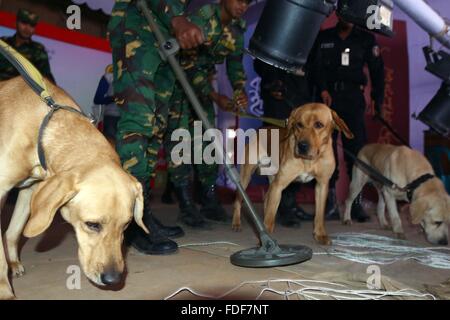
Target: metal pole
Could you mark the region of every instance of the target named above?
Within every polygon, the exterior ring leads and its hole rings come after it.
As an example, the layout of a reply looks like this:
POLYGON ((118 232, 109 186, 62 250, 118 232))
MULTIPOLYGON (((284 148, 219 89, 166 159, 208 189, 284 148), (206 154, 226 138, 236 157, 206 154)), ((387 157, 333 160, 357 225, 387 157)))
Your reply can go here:
MULTIPOLYGON (((205 129, 215 129, 209 121, 203 109, 201 104, 188 80, 184 71, 179 64, 176 58, 172 53, 168 55, 165 55, 165 57, 175 73, 195 111, 202 122, 205 129)), ((261 233, 267 233, 266 228, 257 215, 255 209, 240 182, 239 174, 237 171, 228 155, 224 152, 222 146, 216 144, 216 153, 219 152, 219 158, 224 159, 225 166, 243 199, 250 212, 258 230, 261 233)), ((151 29, 155 35, 159 44, 160 44, 162 52, 173 49, 173 42, 166 41, 166 40, 155 21, 153 15, 144 0, 138 0, 137 5, 148 21, 151 29)), ((217 139, 214 139, 215 144, 217 139)))
MULTIPOLYGON (((238 191, 241 195, 250 213, 258 233, 261 246, 237 252, 230 257, 231 262, 236 265, 246 267, 269 267, 301 263, 312 258, 312 250, 307 247, 299 245, 278 245, 276 241, 270 237, 264 225, 258 216, 255 209, 240 182, 239 174, 232 163, 232 159, 225 153, 222 146, 214 138, 215 147, 220 159, 224 159, 225 167, 236 186, 238 191)), ((144 15, 159 44, 162 55, 171 66, 176 76, 180 82, 194 109, 201 121, 205 129, 214 129, 207 117, 183 70, 176 59, 174 55, 176 53, 178 44, 175 40, 166 40, 155 21, 152 13, 144 0, 137 0, 137 6, 144 15)))

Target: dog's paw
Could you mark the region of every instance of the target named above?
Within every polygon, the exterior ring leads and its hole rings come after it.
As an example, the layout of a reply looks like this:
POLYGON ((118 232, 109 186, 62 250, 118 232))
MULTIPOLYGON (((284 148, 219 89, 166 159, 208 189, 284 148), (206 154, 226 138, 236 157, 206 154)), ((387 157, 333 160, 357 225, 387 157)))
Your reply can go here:
POLYGON ((405 234, 402 232, 397 232, 396 234, 395 232, 395 236, 398 240, 399 239, 405 240, 406 238, 405 234))
POLYGON ((0 281, 0 300, 8 300, 15 299, 15 297, 10 286, 9 282, 7 280, 5 281, 0 281))
POLYGON ((240 223, 233 223, 232 226, 232 230, 236 232, 238 232, 242 231, 242 228, 240 223))
POLYGON ((329 235, 315 235, 314 237, 317 242, 322 245, 331 245, 332 243, 331 239, 327 236, 329 235))
POLYGON ((388 223, 384 223, 386 224, 381 224, 381 229, 386 230, 390 230, 391 229, 388 223))
POLYGON ((342 221, 342 224, 345 225, 349 226, 352 225, 352 220, 350 219, 346 219, 342 221))
POLYGON ((16 278, 23 276, 25 274, 25 270, 23 266, 20 262, 16 261, 18 262, 11 262, 9 265, 9 266, 11 270, 12 276, 16 278))

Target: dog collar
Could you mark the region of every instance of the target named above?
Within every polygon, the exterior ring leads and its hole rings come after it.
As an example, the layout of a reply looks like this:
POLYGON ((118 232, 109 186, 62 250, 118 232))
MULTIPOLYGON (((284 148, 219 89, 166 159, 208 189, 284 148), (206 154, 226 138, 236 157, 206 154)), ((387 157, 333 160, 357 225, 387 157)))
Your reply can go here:
POLYGON ((407 195, 408 201, 411 202, 412 200, 413 194, 414 192, 420 185, 433 178, 435 178, 435 176, 431 174, 428 173, 421 176, 413 181, 405 187, 407 195))
POLYGON ((92 118, 80 111, 72 107, 66 106, 62 106, 54 103, 53 99, 48 99, 47 104, 50 108, 50 110, 44 118, 41 124, 39 129, 38 140, 38 155, 40 163, 44 170, 47 170, 47 165, 43 145, 42 141, 43 137, 44 131, 54 113, 60 109, 69 111, 80 115, 87 118, 92 122, 92 118))

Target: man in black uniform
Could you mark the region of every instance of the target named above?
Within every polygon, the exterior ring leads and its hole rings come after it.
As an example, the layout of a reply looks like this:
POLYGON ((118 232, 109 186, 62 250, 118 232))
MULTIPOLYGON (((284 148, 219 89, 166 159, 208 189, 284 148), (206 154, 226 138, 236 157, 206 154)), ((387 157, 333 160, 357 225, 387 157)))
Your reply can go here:
MULTIPOLYGON (((342 137, 344 147, 356 156, 366 142, 366 130, 364 120, 366 105, 364 94, 364 87, 367 83, 367 78, 363 70, 366 63, 368 67, 372 85, 371 97, 375 112, 380 113, 384 97, 384 64, 375 38, 372 34, 356 28, 351 24, 339 18, 336 27, 320 32, 316 41, 314 55, 314 77, 322 101, 336 111, 345 122, 356 137, 350 140, 342 137)), ((339 217, 339 213, 336 198, 335 184, 338 177, 338 168, 330 181, 330 189, 327 204, 326 213, 327 217, 339 217)), ((369 217, 364 211, 361 205, 361 193, 352 205, 352 218, 360 222, 368 221, 369 217)), ((354 161, 349 156, 345 155, 347 170, 350 178, 354 161)), ((337 158, 336 142, 337 133, 335 133, 333 141, 336 160, 337 158)))
MULTIPOLYGON (((261 97, 264 103, 264 116, 279 119, 287 119, 293 109, 299 106, 312 101, 307 80, 304 71, 299 74, 293 74, 272 66, 263 62, 256 58, 253 65, 256 72, 261 78, 260 91, 261 89, 261 97)), ((300 220, 312 220, 313 216, 304 212, 302 208, 298 207, 296 201, 296 194, 300 186, 300 184, 294 182, 283 191, 277 214, 277 221, 282 225, 288 227, 300 227, 300 220)))

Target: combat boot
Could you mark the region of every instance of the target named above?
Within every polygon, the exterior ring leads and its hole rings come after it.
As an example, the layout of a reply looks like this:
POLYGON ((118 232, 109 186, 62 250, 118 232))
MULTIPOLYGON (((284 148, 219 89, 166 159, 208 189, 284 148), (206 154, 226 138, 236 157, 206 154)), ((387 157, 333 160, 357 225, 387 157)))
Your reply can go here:
POLYGON ((280 202, 277 213, 277 217, 276 219, 279 224, 286 227, 291 228, 296 228, 300 227, 301 223, 300 218, 297 216, 298 212, 295 196, 295 190, 292 186, 288 186, 285 190, 283 190, 280 202))
POLYGON ((362 223, 370 220, 370 216, 366 213, 362 205, 362 191, 356 198, 353 203, 352 205, 351 212, 351 216, 352 220, 356 220, 358 222, 362 223))
POLYGON ((174 204, 175 202, 172 196, 173 187, 173 183, 169 180, 168 182, 167 180, 166 186, 162 195, 161 196, 161 202, 165 204, 174 204))
POLYGON ((209 227, 209 224, 198 210, 195 205, 192 198, 191 193, 192 188, 190 188, 188 184, 184 186, 178 186, 174 188, 175 193, 178 201, 180 213, 179 219, 186 225, 193 228, 204 229, 209 227))
POLYGON ((202 186, 202 190, 201 199, 202 206, 200 211, 203 216, 208 219, 215 221, 228 223, 231 222, 231 217, 227 214, 225 210, 220 203, 216 191, 216 185, 208 185, 206 186, 202 186))
POLYGON ((149 204, 150 190, 148 182, 141 183, 143 187, 144 204, 143 221, 150 233, 148 234, 138 226, 134 220, 130 223, 129 227, 125 230, 124 236, 126 245, 134 247, 138 251, 144 254, 153 255, 161 255, 173 253, 177 251, 178 247, 177 243, 169 239, 166 235, 177 236, 182 236, 184 233, 180 227, 168 227, 164 226, 154 217, 149 204))

